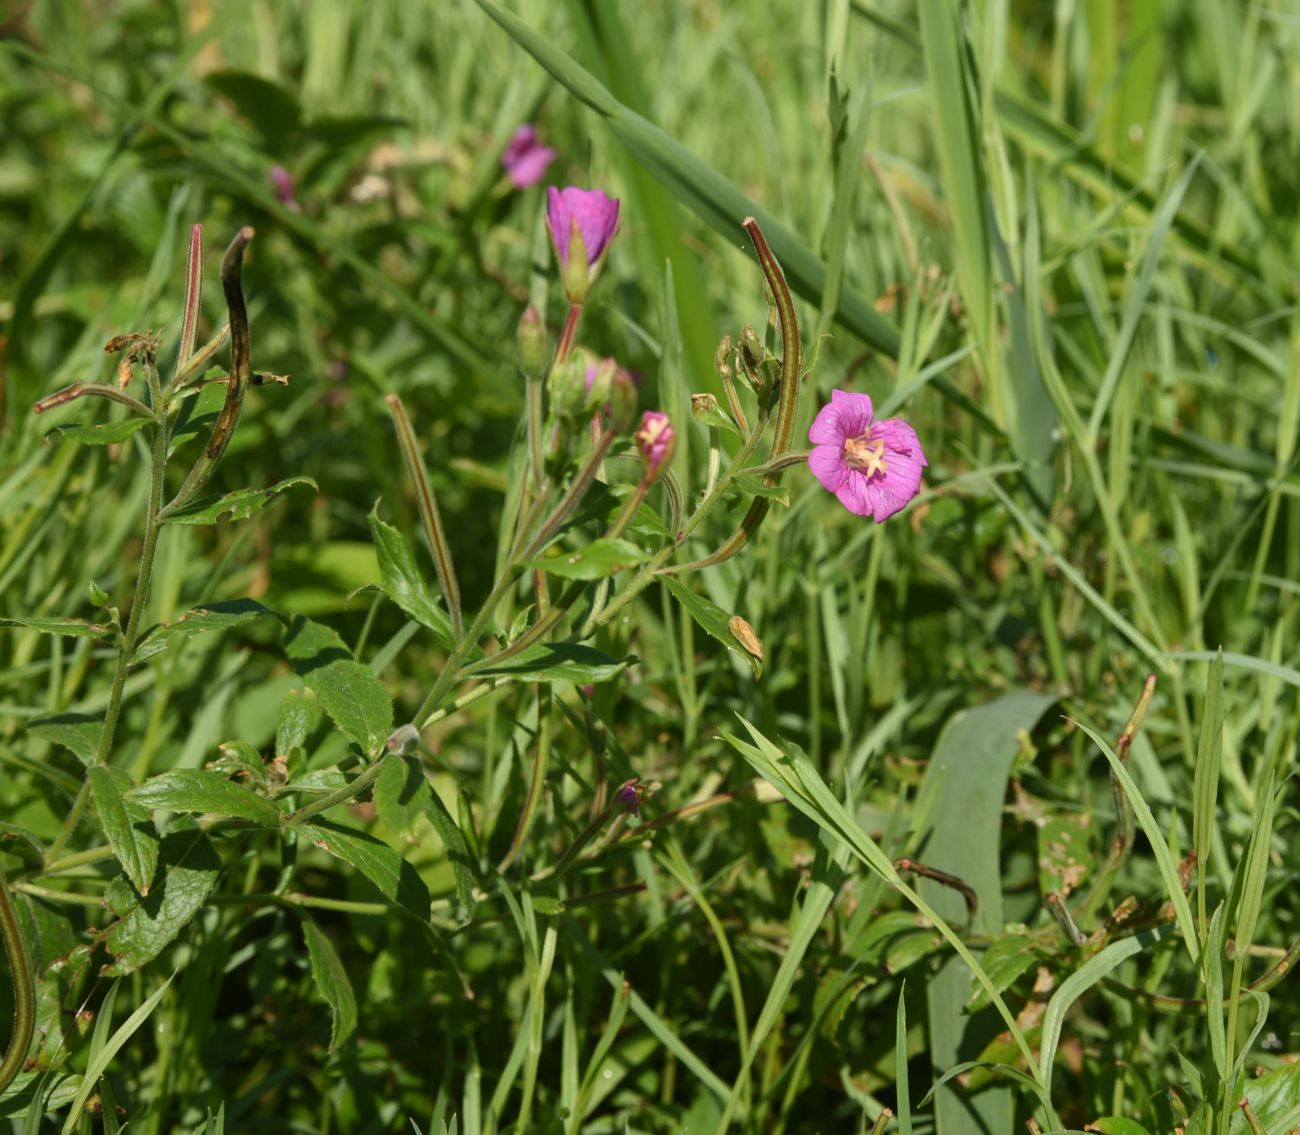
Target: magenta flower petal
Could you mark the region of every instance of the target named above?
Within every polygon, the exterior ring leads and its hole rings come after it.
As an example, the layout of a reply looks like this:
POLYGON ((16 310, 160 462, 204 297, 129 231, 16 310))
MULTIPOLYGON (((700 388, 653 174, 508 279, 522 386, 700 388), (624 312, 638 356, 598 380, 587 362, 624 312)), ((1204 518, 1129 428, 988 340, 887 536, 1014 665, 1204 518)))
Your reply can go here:
POLYGON ((835 445, 818 445, 812 451, 808 460, 810 469, 824 488, 831 492, 838 492, 848 473, 847 469, 843 461, 842 449, 835 445))
POLYGON ((873 415, 873 405, 869 396, 865 394, 833 390, 831 402, 820 410, 809 432, 809 439, 815 444, 828 444, 841 445, 844 438, 861 434, 870 426, 873 415))
POLYGON ((571 224, 576 223, 585 247, 589 265, 595 265, 601 260, 618 228, 620 205, 618 199, 609 198, 603 191, 570 187, 560 190, 548 187, 547 223, 562 267, 568 267, 571 224))
POLYGON ((536 128, 528 124, 519 127, 502 155, 502 164, 510 180, 519 188, 527 188, 541 180, 556 154, 555 150, 541 144, 536 128))
POLYGON ((923 470, 928 464, 915 429, 900 419, 873 420, 873 405, 867 395, 835 390, 830 403, 821 408, 808 434, 815 445, 809 457, 809 467, 820 482, 850 513, 873 517, 878 524, 903 509, 920 491, 923 470))

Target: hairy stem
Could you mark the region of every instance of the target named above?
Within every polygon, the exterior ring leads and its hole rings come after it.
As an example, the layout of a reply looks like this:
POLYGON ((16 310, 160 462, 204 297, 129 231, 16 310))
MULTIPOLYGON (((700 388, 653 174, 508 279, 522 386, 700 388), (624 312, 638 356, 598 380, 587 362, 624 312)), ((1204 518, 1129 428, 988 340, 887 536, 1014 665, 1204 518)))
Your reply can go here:
POLYGON ((34 1032, 35 1010, 35 992, 34 977, 3 870, 0 868, 0 941, 3 945, 12 978, 14 997, 14 1022, 6 1052, 0 1063, 0 1093, 1 1095, 22 1069, 34 1032))
MULTIPOLYGON (((161 523, 160 513, 164 488, 168 446, 168 427, 162 404, 162 394, 154 359, 148 358, 144 364, 156 420, 151 456, 150 487, 137 581, 127 626, 117 657, 104 724, 93 763, 100 765, 107 763, 115 737, 125 683, 144 619, 151 583, 161 523)), ((55 860, 73 833, 85 809, 89 792, 89 779, 83 783, 61 828, 46 855, 47 864, 55 860)))

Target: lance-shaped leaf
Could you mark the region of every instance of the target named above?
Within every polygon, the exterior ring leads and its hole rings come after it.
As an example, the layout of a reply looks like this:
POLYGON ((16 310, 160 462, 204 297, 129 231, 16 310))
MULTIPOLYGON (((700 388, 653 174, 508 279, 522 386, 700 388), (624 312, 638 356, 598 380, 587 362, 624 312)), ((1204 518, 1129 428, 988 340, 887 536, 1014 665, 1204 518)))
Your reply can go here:
POLYGON ((260 825, 274 827, 278 825, 282 814, 270 801, 215 772, 202 769, 175 769, 147 780, 127 794, 127 799, 148 808, 191 813, 218 815, 248 820, 260 825))
POLYGON ((357 1005, 353 988, 341 960, 330 939, 310 917, 300 911, 314 984, 331 1009, 332 1024, 329 1051, 334 1051, 348 1039, 356 1027, 357 1017, 357 1005))

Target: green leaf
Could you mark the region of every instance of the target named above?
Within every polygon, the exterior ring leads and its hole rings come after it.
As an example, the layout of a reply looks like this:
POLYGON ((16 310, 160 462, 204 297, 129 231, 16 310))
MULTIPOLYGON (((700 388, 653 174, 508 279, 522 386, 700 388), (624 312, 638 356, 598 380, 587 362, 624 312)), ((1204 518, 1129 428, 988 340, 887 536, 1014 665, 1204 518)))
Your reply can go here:
MULTIPOLYGON (((1246 1079, 1243 1093, 1264 1130, 1271 1132, 1291 1132, 1300 1121, 1300 1063, 1292 1062, 1271 1070, 1260 1076, 1246 1079)), ((1243 1113, 1234 1107, 1229 1130, 1231 1135, 1246 1135, 1249 1129, 1243 1113)))
POLYGON ((1086 1126, 1086 1130, 1100 1133, 1100 1135, 1150 1135, 1147 1129, 1137 1121, 1126 1117, 1104 1116, 1093 1121, 1086 1126))
POLYGON ((372 756, 381 750, 393 728, 393 713, 391 700, 382 682, 369 668, 351 659, 335 661, 312 670, 304 676, 305 683, 316 695, 321 705, 342 732, 372 756))
POLYGON ((932 94, 931 100, 946 202, 950 211, 958 253, 958 272, 963 296, 982 352, 997 349, 991 335, 993 320, 993 278, 987 222, 988 192, 981 161, 977 106, 973 105, 964 40, 957 4, 950 0, 923 0, 919 7, 921 43, 932 94))
POLYGON ((262 826, 277 827, 283 814, 270 801, 215 772, 201 769, 176 769, 147 780, 127 794, 127 799, 152 809, 218 815, 249 820, 262 826))
POLYGON ((455 644, 448 615, 438 604, 416 564, 410 544, 402 533, 378 517, 378 502, 368 516, 384 592, 397 606, 418 623, 432 631, 443 646, 449 649, 455 644))
MULTIPOLYGON (((1001 993, 1034 965, 1039 955, 1033 948, 1031 940, 1024 935, 1007 935, 996 940, 981 956, 981 964, 996 990, 1001 993)), ((971 1015, 990 1004, 988 992, 981 986, 976 986, 965 1006, 965 1012, 971 1015)))
POLYGON ((267 618, 275 618, 283 621, 285 617, 249 598, 216 602, 192 609, 173 622, 153 627, 143 637, 137 647, 132 662, 137 663, 164 651, 172 640, 185 639, 201 633, 225 630, 267 618))
MULTIPOLYGON (((169 459, 181 446, 194 437, 209 437, 225 399, 226 387, 225 383, 213 381, 202 385, 194 396, 185 400, 168 436, 168 455, 169 459)), ((224 377, 224 371, 219 368, 212 368, 213 377, 224 377)))
POLYGON ((250 122, 266 141, 280 149, 284 146, 286 137, 298 128, 303 114, 298 101, 291 90, 256 73, 233 69, 211 72, 203 78, 204 83, 231 102, 239 113, 250 122))
POLYGON ((89 770, 88 777, 91 792, 104 832, 109 844, 131 883, 142 896, 148 895, 157 863, 157 843, 138 831, 128 811, 119 779, 125 776, 103 765, 96 765, 89 770))
POLYGON ((1091 958, 1060 984, 1049 1001, 1043 1020, 1040 1057, 1040 1077, 1050 1090, 1053 1066, 1065 1013, 1084 993, 1126 960, 1159 941, 1169 933, 1166 929, 1159 928, 1114 942, 1091 958))
POLYGON ((701 628, 749 665, 756 681, 761 678, 763 667, 762 659, 751 653, 731 630, 731 615, 709 599, 695 593, 679 580, 671 576, 664 576, 661 581, 701 628))
MULTIPOLYGON (((1017 690, 985 705, 955 713, 940 734, 918 796, 935 801, 921 836, 924 862, 930 867, 959 876, 978 896, 979 908, 971 930, 995 935, 1002 931, 1001 831, 1004 799, 1010 771, 1019 751, 1019 734, 1032 729, 1055 700, 1052 696, 1017 690)), ((962 1006, 972 997, 973 985, 969 971, 957 958, 947 959, 927 986, 931 1055, 935 1069, 948 1069, 965 1051, 966 1038, 992 1023, 965 1015, 962 1006)), ((999 1086, 968 1100, 958 1098, 955 1088, 945 1085, 936 1092, 937 1123, 961 1132, 975 1129, 969 1108, 974 1108, 991 1130, 1010 1129, 1012 1102, 1010 1090, 999 1086)), ((964 922, 968 916, 961 894, 923 878, 917 890, 949 922, 964 922)))
POLYGON ((296 615, 285 634, 284 649, 296 672, 305 677, 313 670, 340 660, 352 660, 352 653, 337 632, 323 624, 296 615))
POLYGON ((458 909, 456 915, 462 922, 468 922, 472 916, 474 905, 473 890, 477 869, 464 834, 437 792, 431 785, 428 800, 428 818, 438 834, 453 870, 458 909))
POLYGON ((44 440, 51 442, 55 440, 68 440, 79 444, 100 445, 120 443, 128 439, 143 427, 150 424, 150 419, 142 417, 129 417, 97 425, 78 423, 68 423, 55 426, 44 435, 44 440))
POLYGON ((631 658, 618 660, 594 648, 568 643, 539 643, 501 662, 475 671, 477 676, 502 678, 513 681, 540 682, 566 681, 576 684, 591 684, 610 680, 630 664, 631 658))
POLYGON ((351 982, 338 954, 329 938, 305 912, 299 912, 308 949, 313 980, 318 990, 331 1009, 332 1023, 329 1051, 333 1052, 347 1040, 355 1029, 357 1021, 357 1003, 351 982))
MULTIPOLYGON (((515 15, 491 0, 476 0, 483 9, 578 99, 596 111, 646 170, 698 216, 728 240, 740 242, 739 224, 747 215, 756 217, 794 292, 815 305, 822 300, 827 275, 825 263, 781 223, 714 168, 654 124, 621 103, 595 77, 515 15)), ((896 358, 899 350, 899 332, 858 292, 845 286, 841 289, 835 319, 874 348, 896 358)))
POLYGON ((1063 897, 1078 889, 1094 868, 1093 858, 1090 849, 1091 815, 1085 812, 1050 813, 1038 829, 1038 840, 1039 891, 1044 896, 1055 892, 1063 897))
MULTIPOLYGON (((105 1043, 95 1046, 95 1051, 83 1077, 62 1130, 62 1135, 69 1135, 77 1129, 78 1123, 94 1089, 116 1055, 152 1014, 171 984, 172 977, 168 977, 157 990, 146 999, 105 1043)), ((106 1007, 106 1019, 111 1019, 111 1001, 106 1007)))
POLYGON ((425 884, 413 867, 389 845, 361 831, 324 821, 300 824, 299 829, 307 839, 326 852, 352 865, 386 897, 409 911, 422 921, 427 921, 430 913, 430 898, 425 884))
POLYGON ((598 538, 582 548, 572 552, 562 551, 556 555, 540 557, 529 562, 529 566, 560 577, 581 580, 595 580, 609 577, 628 567, 639 565, 648 558, 648 553, 633 543, 622 538, 598 538))
POLYGON ((103 718, 92 715, 77 713, 66 713, 33 720, 27 729, 28 735, 60 745, 69 750, 86 764, 92 763, 96 755, 103 730, 103 718))
POLYGON ((244 520, 261 511, 278 494, 291 487, 302 484, 310 485, 314 490, 318 490, 318 484, 312 478, 304 476, 294 476, 262 489, 243 489, 217 497, 208 497, 189 503, 166 517, 164 523, 184 525, 211 525, 228 514, 232 521, 244 520))
POLYGON ((277 723, 275 751, 277 756, 288 756, 293 750, 303 748, 310 732, 319 718, 319 706, 317 697, 310 688, 287 691, 281 701, 277 723))
POLYGON ((108 976, 129 974, 143 966, 169 945, 200 909, 211 891, 221 867, 221 862, 207 837, 188 821, 178 821, 160 844, 159 861, 163 869, 162 881, 134 909, 111 928, 107 936, 107 947, 117 960, 102 972, 108 976))
POLYGON ((33 629, 43 633, 64 635, 78 637, 104 637, 112 634, 112 628, 106 625, 92 623, 81 619, 58 617, 0 617, 0 625, 33 629))
POLYGON ((417 822, 431 806, 432 789, 418 758, 389 755, 374 786, 373 800, 378 818, 383 824, 402 834, 409 834, 417 822))

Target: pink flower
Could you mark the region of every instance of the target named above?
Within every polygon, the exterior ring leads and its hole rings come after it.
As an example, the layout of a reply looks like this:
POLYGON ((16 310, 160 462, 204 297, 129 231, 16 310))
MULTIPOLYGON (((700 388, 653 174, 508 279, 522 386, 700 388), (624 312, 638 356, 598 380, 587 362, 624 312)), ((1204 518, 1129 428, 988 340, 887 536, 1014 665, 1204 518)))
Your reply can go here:
POLYGON ((517 188, 523 189, 532 186, 542 179, 556 154, 554 149, 541 145, 536 128, 528 123, 520 126, 502 154, 502 164, 509 178, 517 188))
POLYGON ((873 405, 868 395, 833 389, 831 402, 820 410, 808 434, 815 447, 809 457, 809 467, 823 486, 836 495, 842 505, 854 514, 873 517, 878 524, 899 511, 919 492, 923 468, 928 465, 914 428, 898 418, 873 422, 873 405))
POLYGON ((619 227, 619 201, 598 190, 584 190, 574 187, 559 190, 548 186, 547 223, 560 265, 567 296, 574 305, 582 303, 599 270, 609 246, 619 227))
POLYGON ((645 478, 652 482, 659 477, 671 458, 675 442, 675 432, 668 415, 660 411, 644 411, 640 428, 636 432, 634 440, 642 458, 645 478))

